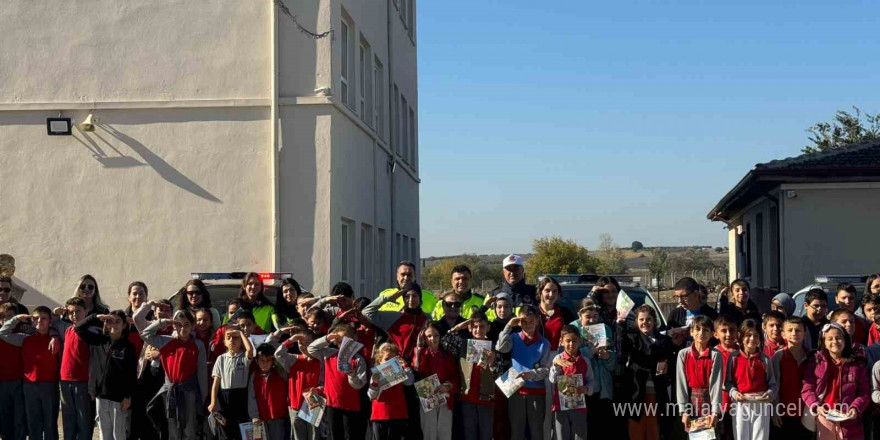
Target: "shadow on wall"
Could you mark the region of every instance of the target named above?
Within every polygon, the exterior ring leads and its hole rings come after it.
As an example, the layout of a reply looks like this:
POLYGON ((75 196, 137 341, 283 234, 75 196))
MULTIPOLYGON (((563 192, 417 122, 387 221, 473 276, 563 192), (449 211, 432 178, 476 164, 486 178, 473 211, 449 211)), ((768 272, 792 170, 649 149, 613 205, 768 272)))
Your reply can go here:
POLYGON ((13 276, 13 283, 15 286, 23 289, 24 293, 22 297, 18 298, 19 302, 27 307, 31 312, 35 306, 46 306, 53 309, 62 305, 56 301, 40 292, 32 286, 24 282, 19 278, 13 276))

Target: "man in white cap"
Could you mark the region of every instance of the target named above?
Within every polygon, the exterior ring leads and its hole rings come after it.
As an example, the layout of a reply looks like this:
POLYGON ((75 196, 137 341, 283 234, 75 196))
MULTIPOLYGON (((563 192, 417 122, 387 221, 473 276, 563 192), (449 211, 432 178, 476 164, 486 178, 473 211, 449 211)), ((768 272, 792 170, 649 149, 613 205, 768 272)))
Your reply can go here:
POLYGON ((503 281, 502 286, 490 293, 490 297, 502 292, 509 294, 512 307, 518 307, 523 304, 527 304, 536 305, 536 287, 526 283, 524 275, 524 261, 520 255, 511 254, 502 261, 503 273, 503 281))

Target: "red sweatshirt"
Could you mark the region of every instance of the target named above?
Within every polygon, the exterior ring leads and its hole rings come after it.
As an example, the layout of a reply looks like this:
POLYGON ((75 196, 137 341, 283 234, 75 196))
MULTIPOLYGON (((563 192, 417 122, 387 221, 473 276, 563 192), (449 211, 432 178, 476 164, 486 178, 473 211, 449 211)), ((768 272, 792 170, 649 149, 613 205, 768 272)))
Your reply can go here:
POLYGON ((48 335, 41 335, 36 333, 25 338, 21 348, 24 377, 24 382, 57 382, 59 379, 59 373, 60 363, 57 356, 52 353, 48 348, 52 337, 48 335))
POLYGON ((781 351, 781 357, 779 363, 779 377, 777 381, 779 385, 779 403, 784 406, 785 416, 797 416, 797 410, 789 414, 789 408, 793 408, 800 405, 803 379, 806 360, 800 364, 787 347, 781 351))
POLYGON ((71 325, 65 332, 64 347, 61 364, 60 377, 62 381, 77 382, 89 382, 89 369, 90 349, 88 344, 81 340, 75 331, 75 326, 71 325))
POLYGON ((768 390, 769 385, 766 379, 767 372, 769 367, 764 361, 760 352, 750 355, 740 351, 737 355, 733 356, 731 375, 737 390, 741 393, 762 393, 768 390))
POLYGON ((0 381, 14 381, 21 380, 23 376, 23 369, 21 352, 21 348, 15 345, 0 340, 0 364, 0 381))
POLYGON ((256 401, 260 420, 267 421, 276 419, 289 417, 289 413, 287 407, 287 397, 284 385, 285 380, 278 372, 275 368, 272 368, 267 376, 257 371, 252 376, 252 384, 254 396, 256 401))
MULTIPOLYGON (((563 359, 573 363, 572 367, 563 367, 562 370, 564 375, 580 374, 583 381, 587 380, 589 368, 589 364, 587 362, 582 356, 578 355, 574 358, 564 352, 562 353, 563 359)), ((553 402, 551 410, 557 413, 560 409, 559 392, 558 384, 553 384, 553 402)), ((574 410, 575 412, 586 413, 587 409, 585 408, 574 410)))
MULTIPOLYGON (((197 374, 199 351, 194 339, 190 338, 187 342, 183 342, 179 339, 175 338, 159 350, 161 358, 161 362, 164 368, 168 380, 173 383, 183 383, 192 377, 197 374)), ((203 364, 202 368, 206 368, 203 364)))
POLYGON ((568 322, 564 319, 562 309, 557 305, 555 305, 553 315, 548 317, 540 307, 538 309, 540 312, 542 317, 544 332, 544 336, 550 343, 551 352, 555 352, 557 351, 561 335, 561 330, 568 322))
POLYGON ((384 420, 389 420, 408 419, 407 407, 403 389, 403 384, 398 384, 381 392, 376 400, 372 401, 371 421, 384 420))
POLYGON ((390 326, 387 332, 390 340, 400 348, 400 357, 406 359, 412 359, 416 348, 418 334, 421 330, 424 324, 428 319, 424 313, 411 313, 403 312, 394 324, 390 326))
POLYGON ((443 350, 432 352, 428 347, 418 348, 419 365, 416 370, 422 378, 436 374, 441 384, 448 383, 452 384, 452 390, 447 400, 448 409, 452 410, 454 406, 455 392, 460 386, 460 380, 457 361, 451 354, 443 350))
MULTIPOLYGON (((343 321, 352 325, 356 330, 357 336, 357 340, 363 344, 363 347, 360 353, 367 361, 372 360, 372 354, 375 342, 375 330, 373 326, 363 325, 357 317, 349 315, 349 317, 343 321)), ((345 311, 340 310, 334 317, 339 318, 345 311)))
MULTIPOLYGON (((344 410, 353 411, 360 411, 361 407, 360 402, 360 390, 354 388, 349 384, 347 375, 337 369, 337 355, 324 359, 324 369, 325 377, 324 392, 327 397, 327 406, 344 410)), ((357 371, 357 358, 353 358, 350 363, 350 367, 353 371, 357 371)))
POLYGON ((298 411, 304 399, 303 394, 310 389, 319 386, 319 381, 321 370, 321 364, 319 360, 308 357, 304 355, 298 355, 296 361, 290 369, 288 373, 288 387, 289 407, 298 411))
MULTIPOLYGON (((727 377, 727 368, 729 359, 732 353, 739 351, 735 349, 728 352, 720 343, 717 347, 717 351, 721 354, 722 358, 722 380, 727 377)), ((725 413, 728 411, 731 402, 728 390, 722 390, 722 412, 725 413)))

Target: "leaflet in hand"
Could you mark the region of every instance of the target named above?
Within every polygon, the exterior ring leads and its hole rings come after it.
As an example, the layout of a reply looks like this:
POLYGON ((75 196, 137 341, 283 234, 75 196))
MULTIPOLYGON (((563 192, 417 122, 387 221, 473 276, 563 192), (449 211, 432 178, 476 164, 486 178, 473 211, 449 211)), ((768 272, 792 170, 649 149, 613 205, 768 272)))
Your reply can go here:
POLYGON ((405 381, 408 376, 408 372, 404 369, 402 360, 398 357, 396 357, 372 368, 371 371, 379 374, 379 390, 383 391, 405 381))
POLYGON ((853 417, 845 413, 833 410, 829 410, 831 411, 826 412, 825 416, 826 420, 834 423, 838 423, 849 420, 853 417))
POLYGON ((608 339, 605 324, 600 323, 598 324, 594 324, 584 327, 586 340, 596 347, 608 347, 608 339))
POLYGON ((688 440, 716 440, 715 430, 712 428, 704 428, 694 431, 689 431, 688 436, 688 440))
POLYGON ((625 291, 621 289, 618 294, 616 306, 618 317, 618 319, 624 318, 625 320, 626 317, 634 307, 634 301, 627 295, 625 291))
POLYGON ((431 411, 438 407, 445 406, 447 401, 447 394, 439 391, 441 385, 438 376, 435 374, 416 382, 414 384, 417 395, 418 394, 422 408, 426 413, 431 411))
POLYGON ((496 379, 495 383, 498 387, 508 398, 515 394, 524 384, 526 382, 521 378, 517 378, 518 372, 513 368, 511 368, 496 379))
POLYGON ((581 393, 577 392, 577 387, 583 387, 583 376, 579 374, 566 375, 558 376, 557 380, 557 384, 560 406, 560 410, 565 411, 565 410, 586 409, 585 395, 581 393))
POLYGON ((492 342, 487 340, 469 339, 467 343, 466 360, 467 362, 476 364, 480 362, 481 358, 485 356, 483 352, 491 352, 492 348, 492 342))
POLYGON ((307 393, 299 411, 298 410, 297 417, 316 427, 320 426, 326 407, 326 399, 323 397, 315 393, 307 393))
POLYGON ((262 431, 262 425, 256 425, 252 422, 248 422, 239 424, 241 436, 242 440, 262 440, 263 436, 262 431))
POLYGON ((337 370, 343 373, 349 373, 351 369, 351 359, 363 348, 363 344, 344 336, 340 345, 337 357, 337 370))
POLYGON ((761 401, 768 400, 764 392, 757 392, 753 393, 742 393, 742 397, 747 400, 750 401, 761 401))

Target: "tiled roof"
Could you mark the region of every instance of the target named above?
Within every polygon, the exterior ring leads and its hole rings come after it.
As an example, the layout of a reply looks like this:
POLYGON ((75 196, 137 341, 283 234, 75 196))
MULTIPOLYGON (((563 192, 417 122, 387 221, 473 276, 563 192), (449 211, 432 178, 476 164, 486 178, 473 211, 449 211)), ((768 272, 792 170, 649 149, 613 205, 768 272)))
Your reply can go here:
POLYGON ((801 170, 838 168, 855 169, 880 169, 880 140, 874 140, 855 144, 843 149, 820 153, 808 154, 803 154, 799 156, 778 160, 756 165, 755 170, 801 170))

